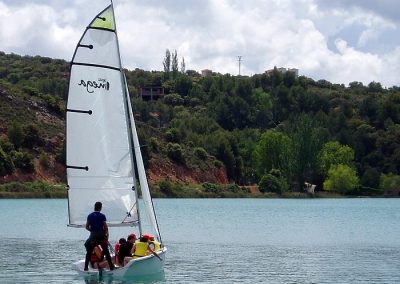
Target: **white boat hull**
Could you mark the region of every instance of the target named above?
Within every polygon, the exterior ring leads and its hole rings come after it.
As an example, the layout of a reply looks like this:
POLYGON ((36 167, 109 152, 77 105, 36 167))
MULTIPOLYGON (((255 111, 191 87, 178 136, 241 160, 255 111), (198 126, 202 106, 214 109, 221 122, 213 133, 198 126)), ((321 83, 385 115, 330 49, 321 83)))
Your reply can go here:
POLYGON ((122 278, 129 277, 127 278, 148 276, 162 273, 164 265, 167 248, 164 247, 156 253, 162 260, 159 259, 153 255, 149 255, 131 260, 126 266, 117 268, 111 272, 109 269, 101 269, 100 273, 99 271, 98 269, 94 269, 89 266, 89 271, 84 271, 84 265, 85 259, 81 260, 72 264, 72 268, 77 271, 80 275, 87 276, 93 276, 97 275, 102 274, 102 276, 111 276, 117 278, 122 278))

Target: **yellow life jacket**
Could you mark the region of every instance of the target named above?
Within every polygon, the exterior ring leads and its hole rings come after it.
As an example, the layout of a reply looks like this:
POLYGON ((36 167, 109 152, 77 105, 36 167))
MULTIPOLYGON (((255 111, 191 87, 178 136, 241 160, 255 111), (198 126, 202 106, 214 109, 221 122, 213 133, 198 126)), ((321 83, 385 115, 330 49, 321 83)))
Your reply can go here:
POLYGON ((149 247, 155 252, 159 251, 161 247, 161 244, 156 240, 152 241, 149 242, 149 247))
POLYGON ((134 255, 138 257, 140 257, 145 256, 147 252, 148 244, 147 242, 136 242, 135 245, 135 251, 134 255))

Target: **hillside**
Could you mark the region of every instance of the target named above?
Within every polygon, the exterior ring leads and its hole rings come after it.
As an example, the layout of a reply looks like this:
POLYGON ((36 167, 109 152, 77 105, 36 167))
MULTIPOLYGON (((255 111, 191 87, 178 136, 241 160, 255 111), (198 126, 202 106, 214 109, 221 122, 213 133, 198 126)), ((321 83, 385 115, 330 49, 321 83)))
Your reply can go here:
MULTIPOLYGON (((64 147, 65 125, 65 111, 69 71, 69 64, 65 61, 39 57, 22 57, 14 54, 8 55, 0 53, 0 114, 1 164, 2 168, 0 172, 2 177, 0 184, 12 182, 27 182, 42 181, 52 184, 65 183, 64 147), (13 169, 8 171, 6 165, 10 156, 22 155, 22 162, 13 156, 13 169), (10 133, 21 132, 17 137, 10 137, 10 133)), ((147 168, 150 184, 155 185, 164 180, 186 183, 197 184, 207 182, 222 184, 227 184, 228 181, 224 167, 215 167, 211 157, 204 160, 197 159, 195 156, 191 157, 196 167, 185 164, 177 164, 161 153, 147 154, 147 168)), ((151 130, 144 130, 162 139, 162 134, 158 128, 139 122, 140 128, 151 128, 151 130)))
MULTIPOLYGON (((257 74, 251 77, 225 75, 216 73, 203 77, 192 69, 182 73, 176 71, 166 72, 137 70, 126 70, 128 86, 137 123, 146 168, 153 191, 160 196, 166 196, 215 195, 227 196, 245 194, 248 190, 228 186, 232 184, 242 185, 259 184, 261 191, 282 194, 290 192, 302 192, 304 182, 316 184, 316 190, 336 192, 344 194, 367 195, 397 194, 400 184, 400 90, 397 86, 385 89, 377 82, 371 82, 367 87, 358 82, 351 83, 348 87, 323 80, 317 81, 287 72, 283 74, 275 69, 272 73, 257 74), (139 97, 150 87, 163 91, 157 100, 150 100, 146 97, 139 97)), ((0 167, 1 185, 14 181, 43 181, 49 184, 65 184, 64 152, 65 110, 68 85, 69 65, 66 61, 36 56, 32 57, 0 53, 0 167)), ((257 194, 253 187, 249 187, 252 192, 257 194)))

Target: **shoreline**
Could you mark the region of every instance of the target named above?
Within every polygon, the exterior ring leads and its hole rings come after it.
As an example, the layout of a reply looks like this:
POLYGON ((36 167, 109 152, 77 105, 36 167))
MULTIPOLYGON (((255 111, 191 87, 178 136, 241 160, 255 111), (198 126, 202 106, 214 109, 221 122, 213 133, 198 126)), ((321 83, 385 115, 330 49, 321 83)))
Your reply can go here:
MULTIPOLYGON (((382 195, 372 196, 353 196, 336 194, 334 193, 322 192, 312 195, 305 193, 294 192, 292 193, 287 193, 283 195, 279 195, 271 193, 261 194, 250 194, 245 196, 241 195, 235 196, 221 196, 215 195, 201 196, 195 195, 197 196, 184 196, 180 197, 172 196, 155 196, 152 198, 168 199, 172 198, 177 199, 208 199, 212 198, 217 199, 233 199, 244 198, 267 199, 319 199, 332 198, 336 199, 365 198, 399 198, 399 196, 386 196, 382 195)), ((0 199, 67 199, 67 192, 0 192, 0 199)))

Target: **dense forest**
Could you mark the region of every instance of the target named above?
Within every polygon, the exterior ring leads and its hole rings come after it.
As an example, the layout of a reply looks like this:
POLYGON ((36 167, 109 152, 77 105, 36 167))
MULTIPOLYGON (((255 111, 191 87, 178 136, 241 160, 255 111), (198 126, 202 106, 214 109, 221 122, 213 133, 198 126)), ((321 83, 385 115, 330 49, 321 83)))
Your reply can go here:
MULTIPOLYGON (((379 82, 371 82, 366 86, 359 82, 351 82, 348 87, 342 84, 333 84, 325 80, 318 81, 290 72, 282 73, 275 68, 272 72, 247 76, 213 73, 204 76, 193 70, 185 70, 184 60, 179 66, 176 52, 171 54, 167 49, 163 62, 164 71, 126 70, 129 91, 137 123, 147 170, 154 172, 165 164, 180 170, 175 173, 175 178, 161 174, 152 181, 153 189, 159 196, 180 196, 191 187, 200 196, 244 196, 246 192, 242 186, 257 184, 260 192, 266 194, 270 192, 280 195, 290 192, 303 192, 305 183, 315 184, 318 192, 334 192, 346 195, 398 195, 400 188, 400 87, 383 88, 379 82), (162 92, 151 100, 141 95, 150 87, 162 92), (204 176, 190 180, 180 177, 186 173, 204 176), (210 172, 214 173, 214 179, 206 175, 210 172)), ((0 174, 2 178, 0 190, 18 191, 22 185, 13 183, 21 180, 31 182, 29 186, 38 190, 48 185, 65 183, 65 151, 64 132, 65 112, 68 87, 69 65, 66 61, 37 56, 33 57, 1 53, 0 58, 0 174)))

